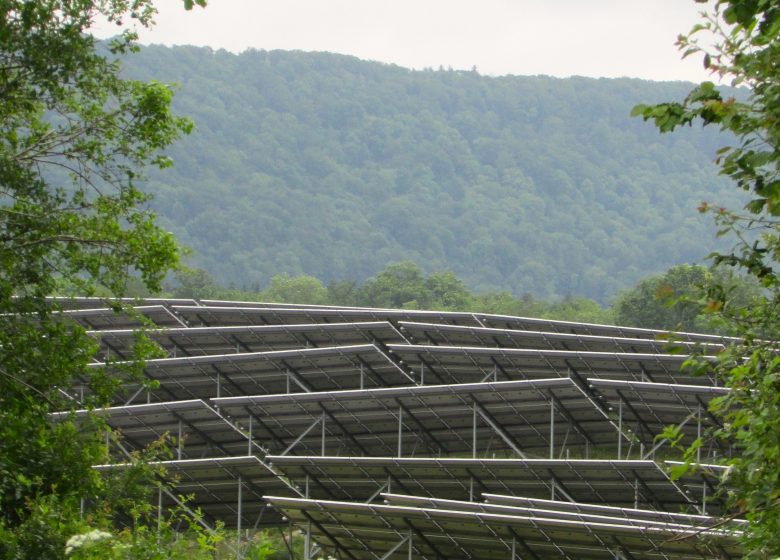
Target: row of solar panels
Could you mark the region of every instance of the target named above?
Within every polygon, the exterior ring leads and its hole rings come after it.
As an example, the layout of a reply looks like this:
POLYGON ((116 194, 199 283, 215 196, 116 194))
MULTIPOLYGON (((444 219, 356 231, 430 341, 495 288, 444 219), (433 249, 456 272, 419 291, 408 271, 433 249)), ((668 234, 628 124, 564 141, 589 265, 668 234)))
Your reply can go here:
MULTIPOLYGON (((662 545, 669 536, 668 528, 653 533, 640 510, 718 512, 723 504, 708 501, 719 471, 714 467, 674 483, 658 462, 667 448, 655 438, 667 424, 678 424, 689 442, 716 418, 707 417, 707 402, 725 392, 708 378, 694 378, 678 371, 690 351, 713 354, 731 340, 709 335, 683 334, 673 343, 679 354, 663 353, 670 343, 657 340, 654 331, 477 314, 296 306, 160 300, 117 312, 95 306, 95 300, 68 301, 68 314, 101 339, 100 369, 132 356, 133 327, 144 322, 170 357, 147 362, 144 374, 161 385, 154 390, 130 382, 106 416, 123 433, 126 446, 142 446, 164 433, 175 437, 177 457, 166 465, 180 476, 179 490, 192 493, 209 518, 242 527, 280 523, 280 511, 316 535, 320 544, 340 557, 359 558, 526 558, 657 558, 712 557, 697 550, 707 538, 724 539, 723 530, 709 530, 705 516, 685 530, 701 531, 677 548, 662 545), (564 499, 581 507, 630 507, 638 512, 630 523, 574 520, 555 504, 532 516, 516 511, 500 513, 510 521, 493 527, 494 512, 474 509, 485 492, 530 499, 564 499), (397 520, 395 506, 377 506, 384 493, 403 493, 408 500, 452 500, 447 503, 407 503, 397 520), (610 525, 630 525, 644 536, 601 534, 610 525), (551 527, 561 520, 579 527, 569 541, 551 527), (431 508, 451 513, 432 515, 431 508)), ((724 557, 735 556, 730 536, 716 551, 724 557)), ((729 453, 722 443, 704 449, 706 455, 729 453)), ((76 399, 83 388, 73 387, 71 393, 76 399)))
MULTIPOLYGON (((387 321, 394 323, 402 321, 554 333, 563 333, 621 338, 655 339, 668 333, 659 330, 636 328, 478 313, 341 307, 200 300, 150 299, 141 301, 127 300, 122 302, 136 309, 137 315, 127 313, 105 314, 105 300, 97 298, 69 298, 55 301, 58 305, 88 328, 107 329, 139 326, 141 318, 149 319, 159 327, 208 326, 277 325, 387 321)), ((690 342, 709 343, 721 343, 732 340, 721 336, 696 333, 677 333, 677 338, 690 342)))

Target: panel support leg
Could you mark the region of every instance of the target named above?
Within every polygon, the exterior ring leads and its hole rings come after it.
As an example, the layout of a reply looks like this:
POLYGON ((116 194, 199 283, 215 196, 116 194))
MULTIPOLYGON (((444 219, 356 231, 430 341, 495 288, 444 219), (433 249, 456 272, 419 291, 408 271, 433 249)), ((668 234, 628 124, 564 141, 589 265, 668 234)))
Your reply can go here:
POLYGON ((321 419, 322 428, 321 433, 321 455, 324 457, 326 453, 326 416, 324 412, 323 413, 321 419))
POLYGON ((398 428, 397 451, 397 456, 402 458, 402 436, 403 414, 403 407, 399 407, 398 418, 398 428))
POLYGON ((243 506, 242 493, 243 482, 241 476, 239 476, 238 479, 237 514, 237 526, 236 533, 237 537, 236 548, 236 556, 237 560, 241 560, 242 556, 241 551, 242 512, 242 504, 243 506))
POLYGON ((477 455, 477 409, 476 404, 473 408, 472 434, 472 458, 476 459, 477 455))
POLYGON ((619 400, 618 425, 618 440, 617 459, 620 460, 622 459, 622 449, 623 427, 623 403, 622 399, 619 400))
POLYGON ((252 455, 253 429, 253 415, 250 413, 249 418, 248 434, 247 449, 247 454, 248 456, 252 455))
POLYGON ((550 449, 549 451, 550 455, 550 459, 554 459, 554 439, 555 417, 555 402, 551 397, 550 402, 550 426, 549 439, 550 449))
POLYGON ((182 422, 180 419, 178 422, 177 449, 177 459, 180 460, 182 459, 182 422))
POLYGON ((310 560, 311 544, 311 521, 308 521, 307 524, 304 542, 304 560, 310 560))
MULTIPOLYGON (((699 404, 697 412, 697 438, 701 443, 702 433, 702 411, 701 404, 699 404)), ((701 464, 701 444, 697 449, 697 463, 701 464)))

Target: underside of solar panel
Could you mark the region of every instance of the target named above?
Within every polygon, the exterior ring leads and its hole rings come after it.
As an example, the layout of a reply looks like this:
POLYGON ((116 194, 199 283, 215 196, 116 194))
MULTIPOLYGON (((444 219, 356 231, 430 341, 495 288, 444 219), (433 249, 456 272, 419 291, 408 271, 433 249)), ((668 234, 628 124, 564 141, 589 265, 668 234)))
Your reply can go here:
MULTIPOLYGON (((715 335, 678 332, 670 354, 668 338, 660 331, 486 314, 189 300, 126 301, 123 309, 94 298, 60 300, 63 315, 81 324, 101 343, 92 367, 121 375, 121 365, 133 359, 134 330, 142 326, 167 355, 144 363, 145 382, 126 378, 111 407, 79 415, 100 414, 121 436, 121 451, 110 464, 96 465, 99 470, 124 469, 123 455, 167 436, 173 443, 173 458, 162 462, 177 486, 159 498, 163 506, 177 505, 177 495, 191 495, 190 507, 201 509, 206 522, 241 529, 294 525, 306 534, 306 558, 401 559, 515 559, 524 558, 663 559, 738 558, 741 520, 719 521, 728 511, 717 490, 722 471, 718 465, 731 452, 727 441, 711 441, 700 449, 701 468, 674 480, 669 469, 679 457, 662 435, 667 426, 678 426, 681 444, 690 443, 720 421, 708 412, 709 401, 727 392, 712 377, 693 377, 680 368, 692 351, 708 357, 735 341, 715 335)), ((67 390, 77 402, 89 389, 86 381, 67 390)))

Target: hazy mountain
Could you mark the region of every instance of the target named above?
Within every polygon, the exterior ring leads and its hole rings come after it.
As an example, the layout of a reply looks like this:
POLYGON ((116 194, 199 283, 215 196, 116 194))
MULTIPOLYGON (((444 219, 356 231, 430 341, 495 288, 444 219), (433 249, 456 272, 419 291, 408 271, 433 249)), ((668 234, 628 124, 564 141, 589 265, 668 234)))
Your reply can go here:
POLYGON ((701 200, 737 205, 732 186, 717 177, 712 160, 715 150, 726 141, 713 130, 689 130, 662 137, 651 125, 628 116, 633 104, 684 97, 691 84, 606 79, 531 77, 485 77, 473 72, 417 71, 325 53, 249 51, 239 55, 191 47, 147 47, 126 62, 127 74, 179 83, 175 109, 196 121, 196 131, 173 148, 175 168, 153 176, 148 186, 163 222, 196 252, 192 262, 207 269, 221 282, 238 286, 263 285, 274 273, 311 274, 322 279, 366 279, 394 260, 413 259, 427 271, 451 269, 474 289, 505 289, 544 297, 582 295, 603 300, 647 275, 676 263, 698 261, 714 247, 712 222, 695 211, 701 200))

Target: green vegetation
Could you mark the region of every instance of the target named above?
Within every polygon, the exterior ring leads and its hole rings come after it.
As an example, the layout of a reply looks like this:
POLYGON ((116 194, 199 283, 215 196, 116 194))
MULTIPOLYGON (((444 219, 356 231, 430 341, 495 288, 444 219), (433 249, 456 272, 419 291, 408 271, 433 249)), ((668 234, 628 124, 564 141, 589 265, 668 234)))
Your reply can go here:
MULTIPOLYGON (((147 196, 136 186, 146 166, 166 167, 171 162, 159 152, 192 126, 170 112, 171 90, 163 84, 120 79, 118 66, 97 53, 94 38, 86 32, 95 18, 103 15, 113 22, 128 16, 147 26, 154 8, 149 0, 134 1, 131 14, 125 1, 6 0, 0 4, 0 209, 0 558, 11 560, 124 558, 212 558, 221 537, 174 512, 159 518, 149 505, 149 497, 159 487, 162 473, 150 466, 150 459, 165 457, 165 444, 121 458, 131 465, 120 472, 101 476, 92 465, 108 461, 107 428, 99 419, 88 418, 76 425, 70 416, 53 420, 49 413, 103 405, 113 398, 122 381, 88 369, 97 344, 83 329, 57 315, 46 297, 65 285, 86 294, 101 292, 119 296, 125 293, 131 271, 148 290, 156 290, 169 269, 178 262, 178 248, 171 234, 156 226, 153 214, 143 209, 147 196), (78 384, 86 387, 81 401, 65 392, 78 384)), ((133 50, 129 32, 105 46, 117 56, 133 50)), ((138 355, 142 359, 156 354, 139 336, 138 355)), ((125 373, 138 376, 138 363, 125 373)))
MULTIPOLYGON (((723 426, 710 435, 736 443, 722 487, 735 511, 750 521, 744 539, 748 558, 777 558, 780 553, 780 357, 776 346, 780 333, 780 179, 780 65, 780 5, 769 0, 718 0, 680 45, 686 54, 703 53, 705 66, 734 85, 750 88, 746 99, 733 99, 706 81, 691 91, 684 102, 636 106, 635 113, 653 121, 663 131, 673 131, 697 121, 731 133, 736 142, 717 151, 720 171, 751 197, 741 212, 702 203, 701 212, 713 214, 722 234, 734 243, 733 250, 713 255, 715 265, 727 266, 748 274, 762 289, 749 306, 741 305, 730 287, 717 282, 705 292, 701 307, 718 317, 742 338, 743 343, 724 352, 715 363, 691 361, 696 371, 713 372, 732 392, 714 403, 711 410, 722 418, 723 426), (701 48, 698 42, 701 35, 711 47, 701 48)), ((697 441, 687 451, 688 460, 694 461, 701 442, 697 441)))
POLYGON ((275 275, 265 289, 242 290, 221 288, 208 272, 202 269, 180 269, 166 293, 173 297, 290 303, 479 312, 671 330, 724 332, 725 326, 699 305, 699 295, 713 286, 728 285, 731 293, 736 295, 732 305, 748 306, 761 293, 759 288, 751 279, 719 272, 714 273, 699 265, 678 265, 661 274, 644 279, 630 289, 620 293, 612 306, 603 306, 594 300, 581 297, 548 301, 535 298, 528 293, 519 299, 508 292, 472 293, 462 280, 450 271, 426 274, 410 260, 389 265, 375 277, 361 284, 353 281, 332 282, 327 285, 312 276, 303 276, 275 275))
POLYGON ((391 262, 414 261, 426 273, 449 269, 475 291, 506 291, 548 300, 583 296, 605 304, 620 290, 673 265, 698 260, 717 247, 711 222, 694 211, 705 198, 725 206, 741 204, 741 199, 713 169, 710 159, 723 138, 714 131, 688 130, 674 137, 660 135, 653 127, 629 116, 631 107, 644 100, 683 99, 691 84, 579 78, 485 77, 474 72, 416 71, 325 53, 247 51, 239 55, 200 47, 147 47, 124 63, 129 75, 145 79, 161 75, 180 84, 173 105, 197 123, 194 132, 170 150, 177 167, 151 176, 149 190, 157 194, 152 204, 165 226, 196 252, 192 265, 208 270, 220 284, 248 290, 266 285, 275 274, 310 275, 327 283, 343 280, 367 281, 391 262))

